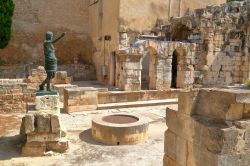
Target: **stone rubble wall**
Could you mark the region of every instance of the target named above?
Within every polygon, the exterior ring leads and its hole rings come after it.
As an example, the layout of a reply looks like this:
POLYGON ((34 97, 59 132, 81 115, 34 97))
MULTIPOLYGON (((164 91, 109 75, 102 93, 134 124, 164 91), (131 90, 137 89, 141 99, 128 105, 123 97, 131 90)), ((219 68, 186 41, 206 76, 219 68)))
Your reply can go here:
MULTIPOLYGON (((47 75, 45 70, 43 66, 40 66, 36 68, 38 69, 32 69, 31 74, 27 79, 24 79, 24 81, 26 84, 27 82, 29 86, 33 88, 38 89, 39 85, 45 80, 47 75)), ((52 85, 57 84, 70 84, 72 82, 72 78, 67 76, 67 72, 65 71, 57 71, 54 79, 51 81, 52 85)))
POLYGON ((22 112, 26 112, 26 104, 29 102, 34 102, 35 100, 35 96, 34 89, 29 89, 27 84, 26 83, 22 83, 21 80, 9 80, 3 79, 5 80, 0 80, 0 113, 5 113, 22 112))
POLYGON ((194 85, 209 87, 222 87, 226 85, 240 84, 244 83, 249 76, 250 37, 250 27, 249 23, 250 17, 250 6, 245 3, 234 2, 229 4, 214 5, 188 12, 185 16, 170 19, 170 25, 165 25, 165 30, 156 26, 155 28, 159 33, 150 36, 145 35, 141 36, 136 32, 128 32, 124 31, 120 33, 120 49, 126 50, 130 53, 140 53, 144 55, 149 52, 151 56, 149 71, 153 79, 150 80, 150 89, 167 89, 171 86, 172 74, 172 64, 173 54, 177 52, 178 56, 177 88, 188 88, 194 85))
POLYGON ((207 6, 206 8, 198 9, 192 12, 184 17, 172 19, 172 29, 176 29, 181 26, 184 26, 189 34, 188 38, 184 39, 188 42, 201 43, 203 54, 197 56, 202 56, 205 61, 202 72, 200 74, 203 79, 202 81, 202 85, 207 86, 214 86, 218 87, 226 85, 244 83, 249 76, 250 37, 249 19, 250 21, 249 12, 250 6, 240 3, 233 3, 223 4, 219 6, 207 6))
POLYGON ((166 122, 168 129, 165 133, 165 137, 164 150, 165 148, 164 163, 165 166, 229 166, 249 165, 250 161, 250 118, 250 99, 249 101, 250 93, 242 90, 218 89, 202 89, 198 91, 190 91, 179 93, 179 99, 178 110, 171 110, 167 108, 166 115, 166 122))

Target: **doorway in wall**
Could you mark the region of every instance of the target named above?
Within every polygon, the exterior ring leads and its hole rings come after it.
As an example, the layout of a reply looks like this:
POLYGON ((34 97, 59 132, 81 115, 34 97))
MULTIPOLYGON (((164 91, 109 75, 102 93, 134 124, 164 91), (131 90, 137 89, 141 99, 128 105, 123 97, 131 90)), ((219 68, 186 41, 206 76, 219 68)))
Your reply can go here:
POLYGON ((178 55, 176 49, 173 53, 172 58, 172 77, 171 84, 171 88, 177 88, 177 78, 178 64, 178 55))
POLYGON ((148 52, 143 56, 142 63, 141 79, 141 89, 144 90, 149 90, 149 86, 150 78, 149 73, 150 75, 149 71, 150 59, 150 53, 148 52))

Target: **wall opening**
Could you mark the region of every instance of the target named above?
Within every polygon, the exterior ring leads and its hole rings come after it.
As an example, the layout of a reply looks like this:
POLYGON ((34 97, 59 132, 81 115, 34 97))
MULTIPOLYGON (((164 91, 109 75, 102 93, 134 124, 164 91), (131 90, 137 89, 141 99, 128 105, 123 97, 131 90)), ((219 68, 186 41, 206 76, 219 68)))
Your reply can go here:
POLYGON ((171 84, 171 88, 177 88, 177 78, 178 64, 178 55, 176 49, 173 53, 172 58, 172 73, 171 84))
POLYGON ((142 60, 142 64, 141 79, 141 89, 144 90, 149 90, 150 75, 149 71, 150 65, 150 53, 148 52, 143 56, 142 60))

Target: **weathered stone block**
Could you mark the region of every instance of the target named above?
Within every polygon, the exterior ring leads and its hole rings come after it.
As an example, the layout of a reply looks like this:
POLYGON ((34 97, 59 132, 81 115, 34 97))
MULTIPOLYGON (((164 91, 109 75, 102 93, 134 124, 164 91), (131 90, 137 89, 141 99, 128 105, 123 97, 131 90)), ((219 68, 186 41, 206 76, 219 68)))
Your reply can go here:
POLYGON ((199 115, 200 115, 207 118, 212 119, 219 121, 234 120, 240 119, 241 115, 242 117, 243 108, 241 104, 242 103, 248 102, 247 96, 243 91, 229 90, 203 89, 201 90, 200 90, 197 97, 197 101, 195 102, 194 109, 194 114, 199 115))
POLYGON ((195 91, 188 91, 186 92, 179 92, 178 99, 178 111, 180 114, 183 113, 188 115, 192 115, 192 110, 194 103, 195 102, 196 102, 197 93, 199 92, 195 91))
POLYGON ((50 113, 55 114, 59 114, 60 112, 60 107, 59 96, 58 94, 56 95, 50 95, 36 96, 36 100, 35 102, 36 106, 36 110, 50 113))
POLYGON ((194 132, 194 126, 193 121, 195 121, 191 117, 184 114, 180 114, 176 111, 168 109, 166 111, 166 123, 169 129, 173 132, 179 136, 183 136, 181 137, 188 139, 186 140, 191 141, 193 140, 194 132))
POLYGON ((56 133, 60 132, 61 127, 60 124, 59 116, 57 115, 51 115, 51 131, 52 133, 56 133))
POLYGON ((47 145, 47 149, 50 150, 61 153, 64 153, 68 148, 68 142, 67 140, 63 140, 61 139, 60 141, 56 142, 48 142, 47 145))
POLYGON ((33 157, 44 156, 44 155, 46 151, 46 144, 37 142, 33 142, 31 143, 26 143, 22 148, 22 156, 29 156, 33 157))
POLYGON ((61 103, 62 102, 64 101, 64 89, 69 88, 76 88, 77 86, 78 85, 64 84, 57 84, 53 86, 55 91, 59 93, 61 103))
POLYGON ((97 109, 98 101, 98 90, 94 88, 72 88, 68 89, 65 89, 64 92, 64 104, 65 112, 69 113, 74 112, 88 111, 97 109))
POLYGON ((28 144, 30 142, 51 142, 60 141, 60 133, 35 133, 33 134, 28 134, 27 136, 27 140, 28 144))
POLYGON ((167 157, 169 156, 165 154, 163 160, 163 166, 181 166, 177 164, 175 160, 174 160, 169 157, 167 157))
POLYGON ((231 104, 228 111, 227 111, 225 116, 225 120, 235 120, 242 119, 243 115, 244 104, 240 104, 238 103, 236 104, 231 104))
POLYGON ((25 133, 27 134, 31 133, 35 131, 35 125, 34 127, 35 123, 35 118, 33 114, 27 114, 24 119, 25 133))
POLYGON ((47 114, 43 113, 39 113, 35 115, 35 120, 36 132, 40 133, 49 132, 50 132, 51 128, 50 121, 50 116, 47 114))
POLYGON ((244 106, 243 117, 246 118, 250 118, 250 104, 245 104, 244 106))
POLYGON ((171 159, 176 161, 176 139, 177 135, 171 131, 169 130, 168 129, 165 133, 164 148, 164 150, 165 154, 169 156, 170 158, 171 156, 171 159))
POLYGON ((203 148, 207 149, 211 152, 217 154, 225 154, 234 152, 237 148, 237 145, 239 133, 237 129, 234 127, 229 127, 225 125, 222 125, 209 122, 204 119, 200 117, 195 117, 194 126, 195 133, 194 134, 194 144, 196 144, 203 148))

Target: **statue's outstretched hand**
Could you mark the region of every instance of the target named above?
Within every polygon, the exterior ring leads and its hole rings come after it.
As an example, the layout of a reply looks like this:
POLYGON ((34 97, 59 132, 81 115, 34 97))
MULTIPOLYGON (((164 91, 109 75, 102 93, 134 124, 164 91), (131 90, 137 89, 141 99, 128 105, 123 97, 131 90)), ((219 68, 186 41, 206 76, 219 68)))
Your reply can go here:
POLYGON ((63 32, 61 36, 63 37, 64 36, 68 33, 67 32, 63 32))

